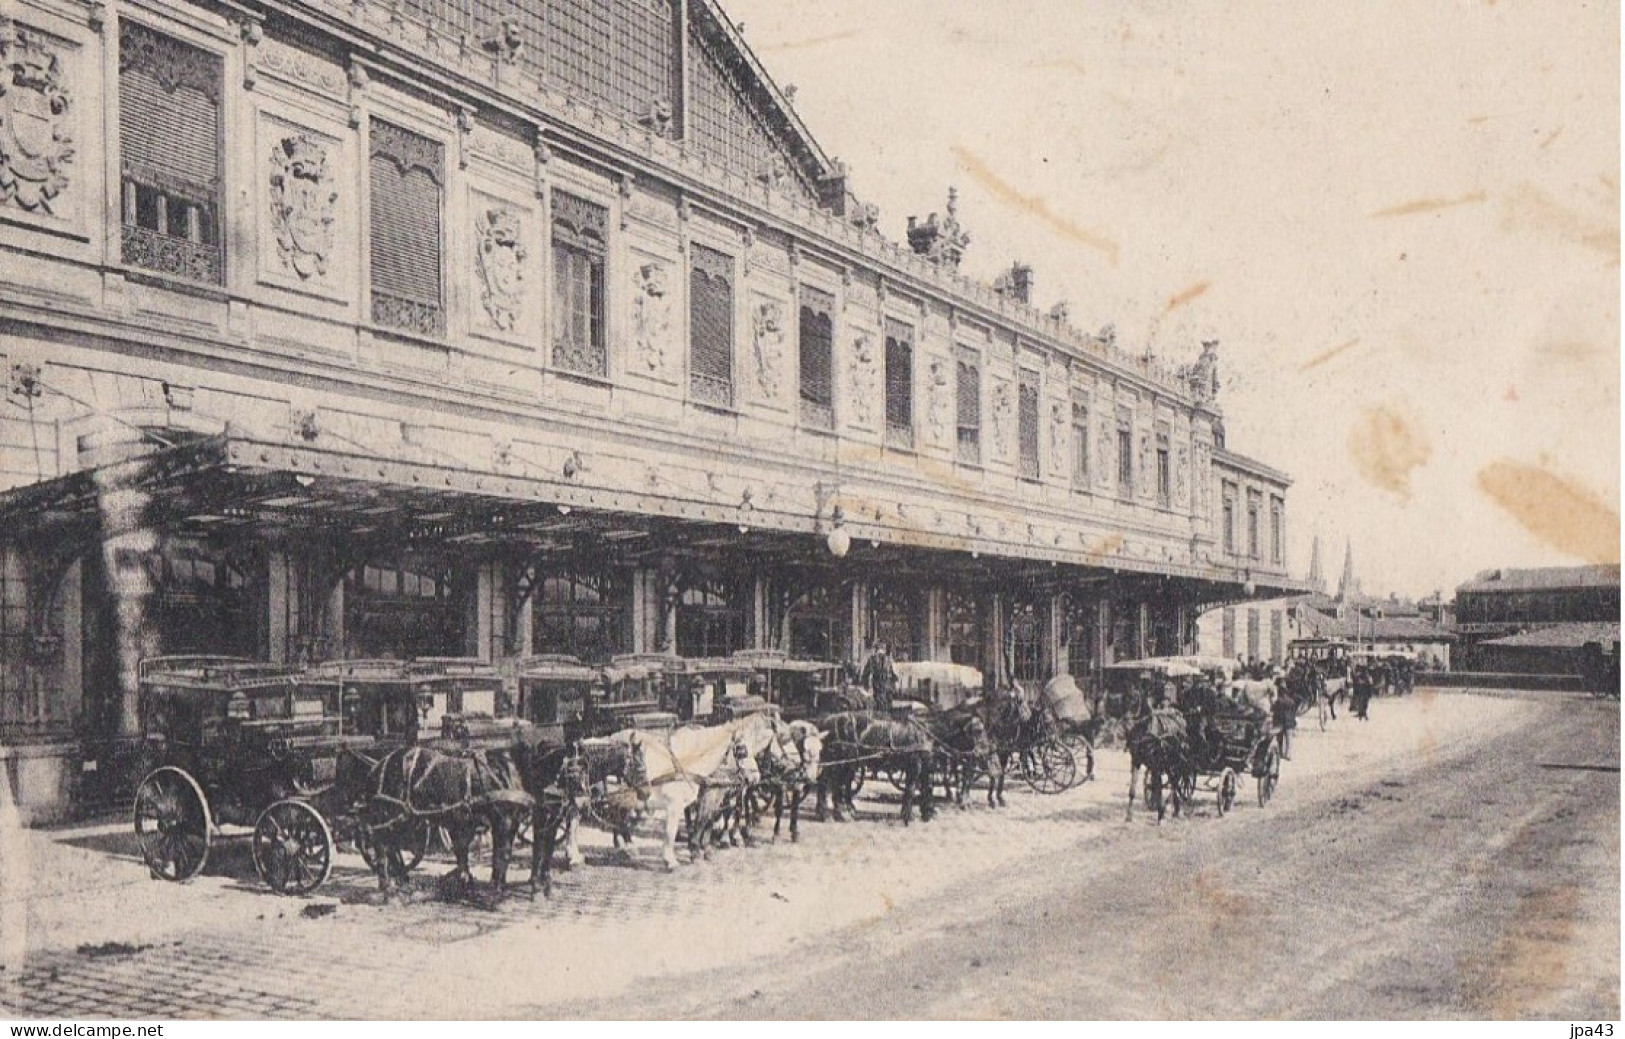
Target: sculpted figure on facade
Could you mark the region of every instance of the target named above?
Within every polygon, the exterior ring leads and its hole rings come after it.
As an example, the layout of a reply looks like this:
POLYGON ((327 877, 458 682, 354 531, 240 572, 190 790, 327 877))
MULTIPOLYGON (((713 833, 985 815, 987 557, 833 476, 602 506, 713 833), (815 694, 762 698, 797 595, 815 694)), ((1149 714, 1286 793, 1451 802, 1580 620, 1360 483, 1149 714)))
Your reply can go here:
POLYGON ((668 272, 662 264, 649 262, 639 266, 634 275, 634 334, 639 356, 649 373, 660 373, 665 371, 671 324, 670 313, 671 303, 668 291, 668 272))
POLYGON ((1213 404, 1217 399, 1219 387, 1217 350, 1218 340, 1203 341, 1201 354, 1196 361, 1191 364, 1179 366, 1177 377, 1188 386, 1194 398, 1201 404, 1213 404))
POLYGON ((1184 446, 1180 446, 1177 451, 1175 463, 1174 477, 1175 481, 1175 501, 1184 505, 1188 500, 1189 464, 1189 450, 1184 446))
POLYGON ((283 264, 305 279, 326 274, 328 255, 332 246, 332 232, 337 194, 332 185, 326 149, 303 133, 282 138, 273 148, 270 157, 270 203, 272 223, 279 256, 283 264))
POLYGON ((935 358, 930 361, 928 372, 928 418, 933 438, 940 443, 946 443, 949 439, 954 416, 953 411, 954 400, 950 386, 949 363, 942 358, 935 358))
POLYGON ((763 300, 755 306, 753 314, 753 345, 758 385, 763 395, 770 400, 778 400, 783 380, 786 350, 785 305, 775 300, 763 300))
POLYGON ((1096 468, 1096 484, 1103 489, 1110 486, 1116 471, 1113 462, 1115 439, 1113 435, 1114 430, 1110 418, 1104 413, 1105 409, 1102 410, 1096 442, 1097 463, 1096 468))
POLYGON ((1056 400, 1051 402, 1051 420, 1050 424, 1051 444, 1050 454, 1052 467, 1057 472, 1066 472, 1070 454, 1067 449, 1067 435, 1070 422, 1070 404, 1066 401, 1056 400))
POLYGON ((75 154, 68 124, 69 99, 59 57, 48 49, 38 35, 0 15, 0 203, 8 203, 30 212, 54 213, 52 203, 69 185, 66 169, 75 154))
POLYGON ((995 454, 1000 457, 1008 457, 1010 453, 1014 406, 1011 384, 1007 381, 999 380, 994 383, 992 406, 993 437, 995 454))
POLYGON ((851 391, 851 405, 854 419, 859 423, 866 425, 872 421, 877 390, 877 368, 874 337, 868 332, 856 334, 853 345, 853 352, 848 367, 848 380, 851 391))
POLYGON ((522 221, 518 212, 506 207, 484 208, 476 217, 476 265, 480 277, 481 303, 492 325, 499 330, 512 331, 519 322, 523 306, 524 264, 527 253, 522 241, 522 221))

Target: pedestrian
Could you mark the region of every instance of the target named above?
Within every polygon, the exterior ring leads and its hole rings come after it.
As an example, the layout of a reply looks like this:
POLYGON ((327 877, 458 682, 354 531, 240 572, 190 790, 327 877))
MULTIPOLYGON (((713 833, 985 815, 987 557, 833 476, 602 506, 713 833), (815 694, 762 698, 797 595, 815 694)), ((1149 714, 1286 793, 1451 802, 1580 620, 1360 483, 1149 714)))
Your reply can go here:
POLYGON ((862 674, 861 683, 873 694, 877 710, 890 712, 892 705, 893 696, 897 688, 898 676, 886 643, 882 642, 877 644, 864 666, 862 674))
POLYGON ((1355 715, 1359 720, 1368 721, 1369 704, 1373 693, 1373 676, 1365 665, 1360 665, 1354 669, 1352 677, 1353 688, 1352 699, 1352 707, 1355 715))
POLYGON ((1277 679, 1274 697, 1272 701, 1272 711, 1280 752, 1280 757, 1284 760, 1290 760, 1291 731, 1296 725, 1296 700, 1288 691, 1286 681, 1277 679))

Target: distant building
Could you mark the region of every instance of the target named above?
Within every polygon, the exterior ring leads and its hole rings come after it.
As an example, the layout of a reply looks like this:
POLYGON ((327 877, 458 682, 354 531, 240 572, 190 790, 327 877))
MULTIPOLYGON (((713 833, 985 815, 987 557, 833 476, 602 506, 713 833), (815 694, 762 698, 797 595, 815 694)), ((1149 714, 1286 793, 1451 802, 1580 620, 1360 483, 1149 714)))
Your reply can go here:
POLYGON ((1568 622, 1536 628, 1518 634, 1480 642, 1474 649, 1475 670, 1500 673, 1541 674, 1582 674, 1585 645, 1595 642, 1606 649, 1618 643, 1620 638, 1620 623, 1615 622, 1568 622))
POLYGON ((1457 588, 1455 630, 1460 640, 1463 669, 1493 671, 1507 663, 1509 650, 1517 658, 1530 659, 1528 650, 1562 648, 1581 630, 1570 626, 1578 624, 1612 625, 1616 638, 1620 615, 1620 566, 1614 564, 1555 568, 1486 570, 1457 588), (1561 627, 1565 629, 1542 638, 1533 633, 1561 627), (1512 636, 1531 636, 1508 641, 1512 636))

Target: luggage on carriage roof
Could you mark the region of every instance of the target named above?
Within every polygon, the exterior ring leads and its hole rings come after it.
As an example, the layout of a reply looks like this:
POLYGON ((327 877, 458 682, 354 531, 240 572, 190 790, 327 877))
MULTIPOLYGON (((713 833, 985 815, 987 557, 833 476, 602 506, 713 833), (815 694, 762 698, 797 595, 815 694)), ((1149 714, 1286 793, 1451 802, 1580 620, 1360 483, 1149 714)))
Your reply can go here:
POLYGON ((1043 696, 1057 720, 1064 722, 1087 722, 1094 718, 1094 710, 1090 702, 1071 675, 1063 674, 1052 678, 1044 687, 1043 696))

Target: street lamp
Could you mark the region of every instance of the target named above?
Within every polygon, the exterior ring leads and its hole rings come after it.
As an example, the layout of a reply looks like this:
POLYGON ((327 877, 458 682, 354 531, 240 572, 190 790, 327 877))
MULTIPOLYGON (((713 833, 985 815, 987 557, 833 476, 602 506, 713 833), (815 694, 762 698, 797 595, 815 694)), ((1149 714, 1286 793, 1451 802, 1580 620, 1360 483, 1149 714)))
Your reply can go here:
POLYGON ((851 537, 849 533, 844 527, 844 515, 840 506, 836 505, 833 509, 831 515, 831 525, 826 536, 826 546, 831 555, 837 558, 843 558, 848 554, 851 544, 851 537))

